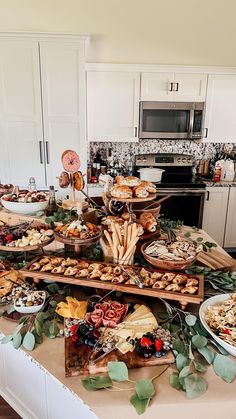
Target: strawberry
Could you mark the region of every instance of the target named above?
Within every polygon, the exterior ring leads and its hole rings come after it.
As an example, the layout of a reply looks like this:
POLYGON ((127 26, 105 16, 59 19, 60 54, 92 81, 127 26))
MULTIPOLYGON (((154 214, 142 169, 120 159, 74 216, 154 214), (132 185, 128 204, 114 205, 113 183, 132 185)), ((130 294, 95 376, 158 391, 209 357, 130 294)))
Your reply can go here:
POLYGON ((159 352, 162 350, 163 346, 163 341, 160 339, 155 339, 155 340, 154 342, 156 351, 159 352))
POLYGON ((143 347, 147 347, 147 348, 151 346, 152 345, 152 341, 150 339, 146 337, 142 337, 140 341, 141 346, 143 347))

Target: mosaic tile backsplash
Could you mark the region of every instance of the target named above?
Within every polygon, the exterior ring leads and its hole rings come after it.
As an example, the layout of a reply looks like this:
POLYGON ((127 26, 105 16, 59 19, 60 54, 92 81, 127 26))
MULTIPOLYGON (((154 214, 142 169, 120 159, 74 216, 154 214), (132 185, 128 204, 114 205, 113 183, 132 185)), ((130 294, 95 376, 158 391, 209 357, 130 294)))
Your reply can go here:
POLYGON ((165 153, 176 153, 193 155, 195 160, 196 166, 201 159, 214 159, 218 153, 222 152, 225 145, 229 149, 236 151, 236 144, 208 143, 179 140, 159 140, 151 139, 149 140, 141 140, 137 143, 101 142, 91 142, 88 151, 88 161, 92 162, 98 150, 99 150, 103 159, 106 160, 109 148, 112 149, 114 160, 122 162, 125 165, 131 161, 134 162, 134 156, 138 154, 165 153))

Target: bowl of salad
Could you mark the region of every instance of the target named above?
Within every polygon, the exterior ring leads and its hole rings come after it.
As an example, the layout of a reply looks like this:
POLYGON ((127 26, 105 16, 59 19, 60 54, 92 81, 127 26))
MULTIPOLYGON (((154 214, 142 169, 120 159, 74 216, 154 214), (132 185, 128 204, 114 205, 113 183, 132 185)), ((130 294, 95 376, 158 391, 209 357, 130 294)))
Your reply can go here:
POLYGON ((230 354, 236 357, 236 293, 232 294, 223 294, 217 295, 208 299, 204 301, 200 308, 199 313, 200 320, 204 327, 217 343, 221 346, 230 354))

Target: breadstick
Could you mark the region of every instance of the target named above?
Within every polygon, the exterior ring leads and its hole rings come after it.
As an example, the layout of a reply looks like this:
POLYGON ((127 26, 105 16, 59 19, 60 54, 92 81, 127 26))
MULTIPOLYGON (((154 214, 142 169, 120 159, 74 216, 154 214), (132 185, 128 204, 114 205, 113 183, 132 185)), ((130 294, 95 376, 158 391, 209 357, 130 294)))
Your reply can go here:
POLYGON ((125 221, 124 226, 124 253, 127 249, 127 244, 128 228, 128 223, 129 222, 125 221))
POLYGON ((104 234, 111 248, 113 253, 114 253, 113 246, 113 242, 111 236, 107 230, 104 230, 104 234))
POLYGON ((134 238, 132 242, 131 241, 128 247, 124 256, 124 260, 128 259, 128 257, 138 241, 139 240, 137 236, 136 238, 134 238))
POLYGON ((118 245, 119 245, 116 234, 114 232, 112 236, 113 242, 113 255, 114 259, 118 259, 118 245))
POLYGON ((119 244, 122 245, 122 238, 119 224, 116 223, 115 222, 114 227, 116 231, 117 236, 119 241, 119 244))

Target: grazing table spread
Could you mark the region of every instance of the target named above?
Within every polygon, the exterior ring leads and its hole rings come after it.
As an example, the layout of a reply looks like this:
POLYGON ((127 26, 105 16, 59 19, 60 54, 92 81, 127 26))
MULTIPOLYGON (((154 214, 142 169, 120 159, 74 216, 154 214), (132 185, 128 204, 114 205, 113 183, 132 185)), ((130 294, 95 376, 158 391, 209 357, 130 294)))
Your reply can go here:
POLYGON ((0 393, 22 417, 37 418, 118 418, 122 413, 134 418, 141 414, 153 419, 158 414, 176 418, 204 416, 210 409, 215 418, 234 419, 236 406, 235 393, 236 362, 234 358, 236 343, 236 275, 235 261, 206 232, 195 227, 183 226, 181 222, 160 218, 160 206, 155 185, 134 176, 117 176, 109 192, 103 196, 105 206, 100 213, 100 225, 93 219, 86 219, 82 206, 75 198, 75 190, 82 191, 84 186, 83 177, 79 170, 79 157, 70 149, 62 157, 64 171, 60 178, 62 187, 71 186, 70 210, 59 208, 47 217, 25 217, 16 223, 11 222, 9 213, 3 210, 0 230, 1 250, 0 271, 0 341, 0 363, 3 367, 0 371, 0 393), (66 156, 73 156, 73 167, 67 165, 66 156), (16 385, 20 376, 25 377, 21 386, 16 385), (34 391, 28 386, 34 377, 34 391), (204 299, 213 295, 208 304, 204 299))

